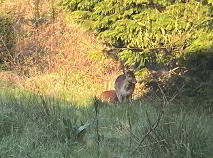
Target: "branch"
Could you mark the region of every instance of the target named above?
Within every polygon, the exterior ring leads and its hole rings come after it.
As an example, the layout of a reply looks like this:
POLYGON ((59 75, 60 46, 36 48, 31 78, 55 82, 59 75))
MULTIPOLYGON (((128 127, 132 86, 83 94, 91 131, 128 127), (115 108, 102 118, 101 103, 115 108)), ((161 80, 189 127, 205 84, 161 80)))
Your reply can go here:
POLYGON ((149 130, 143 137, 140 142, 138 146, 136 148, 132 153, 131 156, 133 156, 136 152, 138 149, 142 144, 147 137, 148 136, 158 127, 163 114, 163 112, 159 114, 158 118, 149 130))
POLYGON ((104 49, 104 51, 110 54, 110 53, 114 54, 117 50, 131 50, 137 52, 148 51, 150 52, 163 51, 167 53, 171 53, 172 49, 173 48, 160 47, 154 48, 150 48, 146 49, 137 47, 129 47, 131 48, 125 47, 119 47, 121 48, 116 48, 104 49))

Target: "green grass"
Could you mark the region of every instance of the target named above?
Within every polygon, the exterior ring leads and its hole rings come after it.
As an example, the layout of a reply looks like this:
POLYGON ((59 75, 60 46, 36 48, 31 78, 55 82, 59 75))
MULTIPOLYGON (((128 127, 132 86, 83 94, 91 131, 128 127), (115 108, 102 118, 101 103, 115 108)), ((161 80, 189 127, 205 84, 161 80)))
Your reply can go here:
POLYGON ((95 109, 92 104, 87 107, 79 107, 74 104, 63 99, 38 95, 12 88, 1 90, 0 101, 0 153, 1 157, 14 157, 18 158, 29 157, 63 157, 67 158, 72 157, 125 157, 130 157, 134 150, 132 157, 153 158, 212 158, 213 136, 212 132, 213 128, 212 123, 213 120, 211 116, 206 114, 200 107, 199 111, 191 109, 186 109, 182 106, 171 109, 169 107, 165 108, 163 115, 157 128, 150 133, 139 146, 139 143, 143 138, 157 119, 161 109, 161 102, 157 102, 153 101, 152 103, 147 100, 136 101, 131 104, 122 104, 109 106, 109 105, 97 102, 98 108, 98 116, 96 121, 95 109), (89 124, 85 133, 76 131, 85 124, 89 124), (100 137, 100 144, 97 143, 97 119, 99 124, 98 130, 100 137))
POLYGON ((39 92, 43 94, 57 97, 61 98, 65 98, 65 99, 77 104, 80 106, 86 106, 91 103, 91 98, 96 95, 97 95, 97 91, 100 91, 102 85, 94 83, 95 82, 89 80, 84 76, 88 74, 83 74, 80 72, 76 72, 75 75, 71 74, 65 74, 67 75, 56 73, 48 74, 44 74, 40 76, 34 78, 25 84, 26 88, 30 90, 39 92))
MULTIPOLYGON (((96 157, 107 158, 124 158, 128 157, 153 158, 213 158, 213 135, 212 114, 207 113, 204 109, 204 104, 197 106, 191 105, 190 100, 183 100, 187 104, 182 105, 178 104, 162 108, 161 104, 161 100, 150 100, 142 99, 129 104, 107 105, 94 100, 92 96, 97 95, 99 91, 103 90, 102 80, 106 80, 111 82, 111 75, 117 75, 111 71, 118 71, 111 61, 105 61, 99 51, 101 49, 97 43, 91 39, 83 32, 76 30, 80 29, 73 26, 63 27, 57 25, 53 27, 59 31, 64 30, 64 36, 54 36, 51 34, 51 39, 59 43, 63 43, 65 46, 61 48, 53 45, 53 51, 59 50, 63 53, 53 58, 57 66, 51 73, 35 73, 33 69, 25 69, 34 72, 34 77, 29 77, 25 83, 20 82, 21 88, 16 86, 19 83, 18 76, 5 74, 6 80, 0 79, 0 158, 36 158, 40 157, 51 158, 55 157, 62 158, 78 157, 83 158, 92 158, 96 157), (147 134, 153 126, 162 110, 164 112, 159 122, 154 130, 147 134), (88 55, 86 59, 82 61, 82 56, 86 53, 88 55), (82 41, 77 46, 74 41, 82 41), (77 60, 75 63, 70 62, 73 58, 77 60), (90 60, 94 60, 93 64, 90 64, 90 60), (98 108, 96 112, 94 104, 98 108), (106 68, 101 67, 105 64, 106 68), (39 94, 32 93, 37 91, 39 94)), ((6 19, 0 19, 5 36, 4 40, 9 47, 14 41, 10 38, 14 36, 14 32, 8 31, 12 23, 6 19)), ((50 38, 49 34, 45 30, 53 26, 48 24, 47 28, 39 30, 40 36, 36 38, 38 41, 50 38)), ((20 13, 31 5, 24 5, 20 2, 21 9, 18 4, 14 3, 12 8, 20 8, 20 13)), ((43 53, 43 50, 48 50, 49 40, 45 40, 45 49, 39 45, 35 46, 43 53)), ((34 41, 35 37, 23 39, 18 37, 16 41, 23 40, 23 43, 28 44, 26 41, 34 41)), ((25 32, 31 33, 31 30, 19 30, 15 35, 25 32)), ((32 56, 40 62, 40 66, 44 66, 40 59, 36 56, 32 56)), ((32 61, 24 60, 25 65, 29 65, 32 61)), ((2 64, 2 69, 7 69, 6 65, 2 64)), ((25 45, 19 45, 20 48, 25 48, 25 45)), ((7 52, 4 45, 3 52, 7 52)), ((34 52, 37 56, 39 52, 34 52)), ((46 60, 41 56, 45 63, 46 60)))

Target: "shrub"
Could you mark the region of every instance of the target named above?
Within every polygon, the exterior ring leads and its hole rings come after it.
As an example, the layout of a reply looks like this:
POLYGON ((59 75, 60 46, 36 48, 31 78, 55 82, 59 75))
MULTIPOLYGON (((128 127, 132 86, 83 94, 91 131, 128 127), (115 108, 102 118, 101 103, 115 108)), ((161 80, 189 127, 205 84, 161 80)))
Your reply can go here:
POLYGON ((72 12, 71 14, 76 21, 77 22, 86 25, 91 29, 96 31, 98 37, 106 41, 108 44, 117 48, 122 48, 117 55, 118 55, 121 60, 125 61, 125 64, 132 65, 140 63, 143 66, 150 66, 150 63, 154 60, 160 67, 165 66, 171 67, 180 66, 179 60, 185 55, 191 52, 210 49, 207 51, 212 51, 212 48, 208 47, 212 45, 212 38, 213 34, 211 30, 212 16, 212 1, 199 2, 195 0, 189 1, 175 0, 177 1, 160 1, 156 0, 152 1, 144 0, 139 1, 133 0, 120 1, 112 0, 96 0, 90 1, 82 0, 84 1, 72 0, 63 0, 60 4, 64 9, 72 12))
POLYGON ((8 61, 12 56, 13 58, 13 50, 15 42, 15 35, 13 27, 13 20, 9 15, 8 13, 7 15, 3 14, 1 16, 1 12, 0 14, 0 63, 5 62, 3 61, 8 61))

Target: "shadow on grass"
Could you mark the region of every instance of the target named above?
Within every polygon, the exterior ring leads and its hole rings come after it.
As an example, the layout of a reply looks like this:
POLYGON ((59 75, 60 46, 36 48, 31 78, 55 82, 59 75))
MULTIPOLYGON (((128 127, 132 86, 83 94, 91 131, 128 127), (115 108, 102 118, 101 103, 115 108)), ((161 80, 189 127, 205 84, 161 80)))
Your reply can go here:
POLYGON ((144 137, 158 117, 161 111, 155 107, 155 103, 151 103, 141 100, 135 101, 130 104, 128 103, 119 104, 113 107, 99 102, 95 102, 98 107, 96 116, 93 104, 87 107, 78 107, 74 104, 63 99, 40 95, 27 91, 21 90, 16 87, 1 89, 0 102, 0 153, 2 157, 8 157, 12 156, 21 157, 109 157, 128 157, 134 152, 133 157, 153 157, 160 158, 183 157, 187 155, 194 157, 207 157, 211 155, 212 137, 210 133, 212 130, 212 118, 192 111, 187 112, 182 109, 178 112, 174 113, 170 110, 165 108, 164 114, 159 124, 156 129, 144 138, 144 137), (97 143, 97 129, 99 134, 99 143, 97 143), (97 128, 97 121, 99 125, 97 128))
MULTIPOLYGON (((68 102, 62 99, 32 93, 32 92, 21 90, 16 87, 9 87, 7 88, 1 89, 0 102, 0 123, 1 127, 0 134, 0 152, 2 157, 9 157, 16 154, 16 157, 66 157, 78 155, 77 151, 85 145, 83 141, 84 137, 81 132, 77 131, 84 125, 93 123, 93 112, 91 108, 81 108, 70 102, 68 102), (68 148, 72 148, 71 150, 68 148)), ((91 143, 95 146, 96 145, 95 141, 91 143)), ((90 131, 88 128, 84 130, 90 131)))

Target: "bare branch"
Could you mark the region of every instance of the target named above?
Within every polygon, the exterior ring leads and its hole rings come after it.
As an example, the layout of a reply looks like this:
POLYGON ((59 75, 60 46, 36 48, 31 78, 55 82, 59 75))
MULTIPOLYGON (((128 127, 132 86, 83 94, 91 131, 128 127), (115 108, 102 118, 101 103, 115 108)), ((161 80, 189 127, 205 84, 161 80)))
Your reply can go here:
POLYGON ((148 136, 158 127, 163 114, 163 112, 161 112, 158 117, 158 118, 149 130, 143 137, 140 142, 138 146, 136 148, 132 153, 131 156, 133 156, 135 154, 139 147, 141 147, 142 144, 147 137, 148 136))

